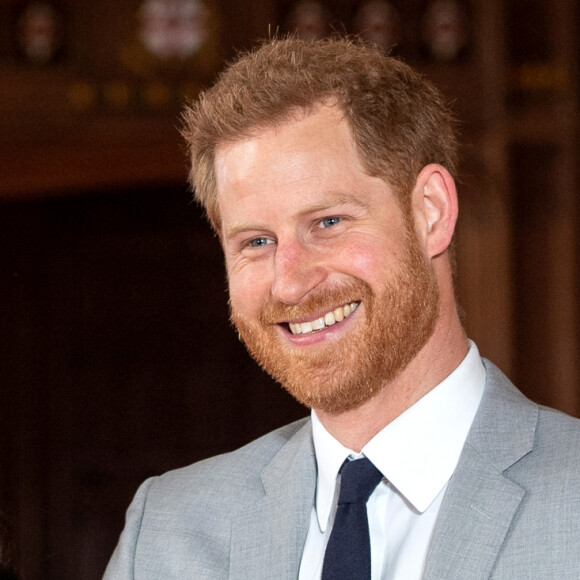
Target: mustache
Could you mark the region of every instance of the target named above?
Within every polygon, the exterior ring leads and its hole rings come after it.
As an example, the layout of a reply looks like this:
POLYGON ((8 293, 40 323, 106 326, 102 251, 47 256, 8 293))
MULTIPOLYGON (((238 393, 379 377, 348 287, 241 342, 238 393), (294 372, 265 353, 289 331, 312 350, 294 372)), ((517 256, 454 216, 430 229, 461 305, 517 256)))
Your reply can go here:
POLYGON ((266 326, 310 318, 314 315, 325 313, 345 304, 353 302, 359 302, 373 295, 368 284, 358 279, 343 283, 338 287, 315 289, 311 292, 302 303, 293 305, 286 304, 277 300, 272 300, 263 305, 259 315, 259 323, 266 326))

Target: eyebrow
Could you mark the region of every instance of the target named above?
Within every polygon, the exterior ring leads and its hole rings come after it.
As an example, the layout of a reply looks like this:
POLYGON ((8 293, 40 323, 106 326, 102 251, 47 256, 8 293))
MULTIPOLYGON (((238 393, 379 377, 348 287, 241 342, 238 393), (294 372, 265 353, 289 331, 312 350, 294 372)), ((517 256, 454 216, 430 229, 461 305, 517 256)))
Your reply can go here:
POLYGON ((326 201, 318 204, 313 204, 297 213, 299 215, 303 215, 320 211, 329 210, 338 205, 351 204, 355 205, 363 209, 368 209, 368 204, 364 202, 356 195, 344 193, 338 193, 326 201))
MULTIPOLYGON (((332 194, 330 198, 323 202, 309 205, 297 212, 293 217, 300 217, 321 211, 330 210, 338 205, 352 204, 362 209, 368 209, 368 204, 364 202, 356 195, 343 193, 332 194)), ((258 224, 242 223, 237 223, 230 226, 225 234, 225 239, 231 239, 242 233, 251 231, 269 229, 258 224)))

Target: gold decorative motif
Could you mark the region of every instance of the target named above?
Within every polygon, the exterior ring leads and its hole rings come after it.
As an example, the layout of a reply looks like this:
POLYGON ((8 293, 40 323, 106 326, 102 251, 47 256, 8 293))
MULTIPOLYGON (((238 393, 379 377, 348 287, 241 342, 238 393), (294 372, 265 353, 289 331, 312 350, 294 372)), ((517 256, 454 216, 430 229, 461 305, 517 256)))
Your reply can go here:
POLYGON ((73 83, 69 88, 68 93, 68 100, 73 109, 80 111, 88 111, 95 108, 98 102, 98 91, 95 85, 88 82, 81 81, 73 83))

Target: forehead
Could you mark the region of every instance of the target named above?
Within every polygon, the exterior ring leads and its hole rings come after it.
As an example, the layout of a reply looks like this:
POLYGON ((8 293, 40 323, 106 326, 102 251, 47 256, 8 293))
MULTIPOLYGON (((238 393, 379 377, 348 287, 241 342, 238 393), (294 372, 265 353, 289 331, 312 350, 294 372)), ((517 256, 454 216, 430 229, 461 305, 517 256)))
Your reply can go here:
POLYGON ((257 131, 252 137, 243 140, 218 146, 215 157, 215 169, 218 198, 223 196, 232 186, 266 179, 277 174, 293 172, 297 179, 304 172, 315 170, 321 176, 332 166, 334 171, 339 167, 346 169, 345 162, 358 170, 362 170, 357 151, 349 126, 342 112, 336 105, 320 105, 311 112, 298 111, 281 124, 257 131))
POLYGON ((226 238, 234 236, 232 232, 256 230, 273 231, 285 224, 298 224, 302 218, 312 217, 315 212, 332 211, 345 204, 360 207, 385 205, 385 192, 390 189, 382 179, 369 175, 361 164, 348 123, 338 108, 324 107, 313 113, 261 132, 251 138, 221 147, 216 156, 216 177, 218 209, 221 215, 220 234, 226 238))

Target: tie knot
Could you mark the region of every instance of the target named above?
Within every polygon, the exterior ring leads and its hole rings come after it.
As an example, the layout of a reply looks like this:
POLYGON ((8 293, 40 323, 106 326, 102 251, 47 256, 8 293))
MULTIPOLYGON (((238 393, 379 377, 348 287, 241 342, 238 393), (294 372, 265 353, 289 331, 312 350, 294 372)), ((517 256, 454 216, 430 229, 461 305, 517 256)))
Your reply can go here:
POLYGON ((369 459, 363 458, 351 461, 346 460, 341 469, 340 491, 339 495, 338 504, 351 503, 361 503, 366 504, 368 499, 383 477, 380 471, 373 465, 369 459))

